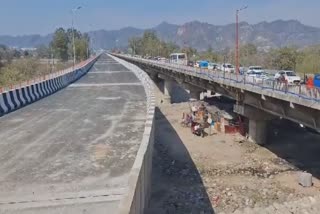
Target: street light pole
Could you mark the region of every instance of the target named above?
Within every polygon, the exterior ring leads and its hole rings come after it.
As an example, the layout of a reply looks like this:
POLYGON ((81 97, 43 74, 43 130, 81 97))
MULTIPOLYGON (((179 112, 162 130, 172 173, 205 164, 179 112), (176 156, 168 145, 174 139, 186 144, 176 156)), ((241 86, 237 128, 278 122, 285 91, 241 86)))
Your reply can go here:
POLYGON ((76 62, 76 54, 75 43, 74 26, 74 19, 75 13, 76 11, 81 9, 83 7, 79 6, 76 8, 72 9, 72 35, 73 51, 73 67, 75 66, 76 62))
POLYGON ((236 49, 235 53, 236 69, 236 74, 239 74, 240 69, 238 68, 240 68, 239 63, 239 12, 248 8, 248 6, 246 6, 236 10, 236 49))

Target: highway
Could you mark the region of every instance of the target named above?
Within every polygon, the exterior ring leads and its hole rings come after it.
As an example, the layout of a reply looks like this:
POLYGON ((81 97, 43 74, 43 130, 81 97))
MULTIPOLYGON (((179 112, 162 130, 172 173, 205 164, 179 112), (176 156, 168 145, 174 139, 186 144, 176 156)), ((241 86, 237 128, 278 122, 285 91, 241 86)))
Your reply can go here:
POLYGON ((64 89, 46 98, 0 118, 0 213, 17 213, 21 214, 56 213, 78 214, 83 213, 115 213, 119 202, 127 190, 128 175, 133 163, 143 135, 146 117, 146 96, 143 86, 133 72, 106 55, 102 55, 87 74, 78 81, 64 89))

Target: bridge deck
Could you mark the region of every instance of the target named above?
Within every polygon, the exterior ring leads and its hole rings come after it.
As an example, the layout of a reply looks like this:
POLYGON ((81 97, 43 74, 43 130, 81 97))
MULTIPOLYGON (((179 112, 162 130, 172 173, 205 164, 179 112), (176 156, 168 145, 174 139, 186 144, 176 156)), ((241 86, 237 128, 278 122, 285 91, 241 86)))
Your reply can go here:
POLYGON ((0 213, 93 213, 97 214, 109 212, 114 213, 120 199, 127 189, 128 175, 143 135, 145 119, 146 100, 143 86, 133 73, 109 57, 104 55, 97 61, 88 74, 77 82, 51 96, 24 108, 0 118, 0 213))

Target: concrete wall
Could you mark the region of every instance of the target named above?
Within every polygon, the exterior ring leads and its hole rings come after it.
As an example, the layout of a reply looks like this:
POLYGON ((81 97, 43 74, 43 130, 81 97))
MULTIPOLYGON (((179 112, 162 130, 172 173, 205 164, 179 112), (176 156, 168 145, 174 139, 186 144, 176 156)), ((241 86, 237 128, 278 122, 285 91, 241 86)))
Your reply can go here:
POLYGON ((144 86, 147 98, 147 118, 144 132, 142 141, 139 149, 134 163, 130 173, 129 180, 129 189, 128 193, 121 201, 119 207, 119 214, 143 214, 145 209, 148 205, 149 200, 150 196, 151 180, 152 162, 152 158, 154 139, 154 132, 155 128, 154 121, 155 107, 154 84, 148 75, 142 70, 136 66, 118 58, 113 58, 121 63, 129 69, 133 71, 143 84, 144 86))
POLYGON ((41 99, 56 92, 72 83, 77 80, 81 77, 88 72, 88 71, 96 61, 98 57, 93 57, 75 66, 76 67, 60 71, 54 73, 43 77, 28 81, 22 84, 16 85, 9 88, 1 88, 0 101, 0 116, 2 116, 41 99))

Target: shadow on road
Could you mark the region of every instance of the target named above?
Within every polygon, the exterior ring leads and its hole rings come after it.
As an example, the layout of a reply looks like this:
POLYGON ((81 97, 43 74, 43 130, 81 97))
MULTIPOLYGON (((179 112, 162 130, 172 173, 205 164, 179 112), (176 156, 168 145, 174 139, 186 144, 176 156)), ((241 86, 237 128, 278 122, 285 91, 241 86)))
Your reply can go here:
POLYGON ((214 214, 214 211, 200 175, 189 153, 180 138, 163 113, 157 108, 156 111, 156 126, 155 145, 153 157, 153 163, 152 186, 151 199, 149 208, 146 213, 151 214, 182 214, 191 213, 214 214))
POLYGON ((285 160, 299 169, 303 171, 310 172, 316 178, 320 179, 320 135, 309 132, 305 128, 301 128, 298 124, 285 120, 273 120, 270 125, 268 140, 269 144, 264 146, 281 158, 285 160), (275 134, 276 131, 279 134, 275 134))

